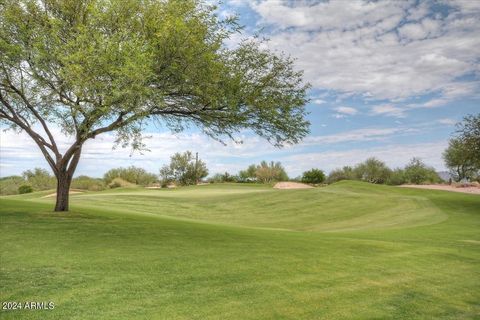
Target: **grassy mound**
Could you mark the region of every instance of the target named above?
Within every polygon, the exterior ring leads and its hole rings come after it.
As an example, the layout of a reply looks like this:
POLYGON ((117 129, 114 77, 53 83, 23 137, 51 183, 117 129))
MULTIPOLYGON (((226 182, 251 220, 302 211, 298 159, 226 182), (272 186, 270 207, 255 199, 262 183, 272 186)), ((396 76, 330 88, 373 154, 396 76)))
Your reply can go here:
POLYGON ((42 193, 0 198, 1 301, 54 301, 55 310, 0 311, 1 319, 332 319, 413 319, 436 318, 450 319, 473 318, 479 315, 480 249, 480 196, 439 191, 404 189, 353 182, 343 182, 324 188, 301 190, 277 190, 255 185, 211 185, 170 190, 120 189, 72 195, 72 213, 58 214, 51 212, 52 199, 41 198, 42 193))

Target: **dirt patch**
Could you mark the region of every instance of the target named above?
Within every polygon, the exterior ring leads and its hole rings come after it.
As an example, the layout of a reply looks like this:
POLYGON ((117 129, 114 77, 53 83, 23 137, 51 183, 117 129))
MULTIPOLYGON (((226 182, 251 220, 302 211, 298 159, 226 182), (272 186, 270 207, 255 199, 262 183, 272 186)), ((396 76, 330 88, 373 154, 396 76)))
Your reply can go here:
POLYGON ((307 189, 314 188, 311 186, 306 184, 295 182, 279 182, 275 184, 273 188, 278 189, 307 189))
MULTIPOLYGON (((54 193, 41 197, 43 198, 56 197, 56 193, 54 193)), ((70 196, 72 194, 76 194, 83 193, 83 191, 71 191, 69 192, 70 196)))
POLYGON ((440 190, 456 192, 472 194, 480 194, 480 188, 476 187, 457 187, 449 185, 402 185, 398 187, 414 188, 423 189, 440 190))

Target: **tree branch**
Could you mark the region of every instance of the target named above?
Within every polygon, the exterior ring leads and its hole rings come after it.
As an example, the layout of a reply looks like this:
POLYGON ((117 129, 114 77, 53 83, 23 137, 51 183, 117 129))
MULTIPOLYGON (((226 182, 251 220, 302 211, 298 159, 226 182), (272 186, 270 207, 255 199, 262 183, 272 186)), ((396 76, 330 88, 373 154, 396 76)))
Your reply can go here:
POLYGON ((0 90, 0 102, 12 113, 9 117, 2 109, 2 113, 5 117, 5 118, 14 123, 27 132, 39 147, 45 158, 56 175, 58 171, 56 167, 55 162, 51 156, 46 148, 47 147, 51 150, 51 146, 44 140, 44 138, 33 130, 28 123, 24 122, 26 119, 21 120, 18 115, 14 110, 14 109, 1 93, 0 90))
POLYGON ((54 153, 57 159, 62 156, 60 154, 54 138, 47 125, 45 121, 35 108, 30 102, 22 91, 17 88, 13 84, 8 76, 7 76, 5 68, 3 67, 5 73, 5 77, 8 82, 9 86, 23 101, 25 105, 33 114, 37 118, 48 137, 50 141, 49 147, 54 153))

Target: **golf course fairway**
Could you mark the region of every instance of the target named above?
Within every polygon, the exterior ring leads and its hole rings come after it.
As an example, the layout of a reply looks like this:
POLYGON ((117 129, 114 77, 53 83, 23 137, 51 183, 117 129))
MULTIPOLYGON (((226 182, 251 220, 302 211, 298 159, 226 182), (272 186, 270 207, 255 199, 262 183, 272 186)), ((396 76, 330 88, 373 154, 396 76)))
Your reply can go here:
POLYGON ((0 301, 5 302, 53 302, 55 307, 49 310, 0 310, 0 319, 310 319, 480 319, 480 196, 449 192, 380 186, 359 182, 344 181, 329 186, 302 190, 277 190, 265 185, 247 184, 218 184, 172 189, 125 188, 71 195, 71 211, 67 213, 52 213, 54 199, 43 192, 0 198, 0 301))

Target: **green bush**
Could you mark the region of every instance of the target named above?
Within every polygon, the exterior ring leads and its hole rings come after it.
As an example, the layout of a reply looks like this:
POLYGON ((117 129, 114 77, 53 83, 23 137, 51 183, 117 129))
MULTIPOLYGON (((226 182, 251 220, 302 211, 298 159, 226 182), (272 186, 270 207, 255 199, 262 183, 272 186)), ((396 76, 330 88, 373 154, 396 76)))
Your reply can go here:
POLYGON ((394 170, 393 170, 390 175, 386 182, 389 185, 401 185, 405 183, 406 183, 405 173, 403 169, 398 168, 394 170))
POLYGON ((170 157, 170 163, 163 166, 160 170, 160 175, 162 183, 167 183, 175 182, 175 184, 184 186, 189 185, 195 185, 208 175, 208 170, 205 162, 199 159, 191 151, 187 151, 183 153, 176 153, 170 157))
POLYGON ((20 186, 26 183, 26 182, 23 177, 19 176, 10 176, 6 177, 0 178, 0 195, 9 195, 18 194, 18 190, 20 186))
POLYGON ((385 163, 373 157, 366 160, 366 161, 355 166, 354 172, 357 179, 368 182, 376 184, 384 184, 389 178, 392 170, 388 168, 385 163))
POLYGON ((81 176, 76 177, 72 181, 71 188, 92 191, 100 191, 106 189, 106 186, 103 180, 103 179, 96 178, 92 178, 87 176, 81 176))
POLYGON ((129 182, 121 178, 114 178, 108 185, 109 188, 129 187, 135 186, 135 184, 129 182))
POLYGON ((280 162, 276 162, 272 161, 269 164, 267 161, 263 161, 258 165, 251 165, 245 170, 240 171, 238 175, 238 182, 251 182, 270 183, 278 181, 288 181, 289 179, 287 174, 284 168, 280 162))
POLYGON ((41 168, 35 168, 32 170, 28 170, 23 172, 23 176, 29 185, 35 190, 44 190, 55 189, 57 184, 56 178, 52 175, 46 170, 41 168))
POLYGON ((408 165, 404 168, 405 175, 405 179, 407 183, 416 184, 433 183, 437 183, 441 182, 441 179, 436 172, 434 168, 429 167, 418 158, 413 158, 408 165))
POLYGON ((230 175, 227 171, 223 174, 217 173, 207 180, 210 183, 219 183, 232 182, 236 182, 238 181, 238 177, 234 175, 230 175))
POLYGON ((325 180, 325 175, 323 171, 315 168, 308 171, 305 171, 302 176, 301 181, 301 182, 305 183, 316 184, 323 183, 325 180))
POLYGON ((340 169, 336 169, 330 172, 330 173, 327 179, 327 183, 329 183, 329 184, 344 180, 357 180, 353 168, 349 166, 344 166, 344 167, 340 169))
POLYGON ((104 176, 104 180, 105 184, 109 184, 116 178, 120 178, 125 181, 129 182, 133 184, 141 185, 145 186, 158 181, 157 176, 153 174, 148 172, 142 168, 131 166, 127 168, 122 168, 122 167, 109 170, 104 176))
POLYGON ((23 185, 18 188, 18 193, 20 194, 24 194, 33 192, 33 188, 29 185, 23 185))

